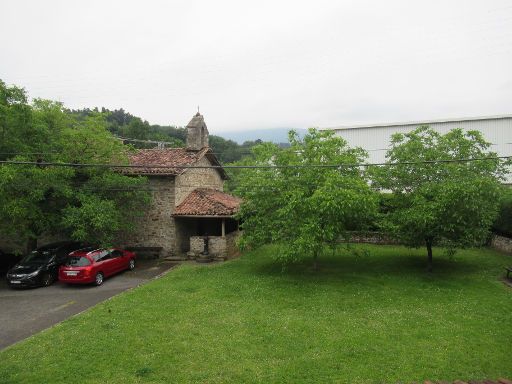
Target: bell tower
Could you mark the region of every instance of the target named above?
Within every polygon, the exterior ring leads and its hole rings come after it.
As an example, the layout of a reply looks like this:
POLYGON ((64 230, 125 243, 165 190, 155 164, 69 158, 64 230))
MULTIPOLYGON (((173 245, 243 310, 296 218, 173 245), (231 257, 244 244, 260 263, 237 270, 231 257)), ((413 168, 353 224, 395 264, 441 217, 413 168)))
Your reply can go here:
POLYGON ((198 111, 186 126, 187 130, 187 150, 197 151, 209 146, 208 139, 209 133, 206 125, 204 121, 204 117, 198 111))

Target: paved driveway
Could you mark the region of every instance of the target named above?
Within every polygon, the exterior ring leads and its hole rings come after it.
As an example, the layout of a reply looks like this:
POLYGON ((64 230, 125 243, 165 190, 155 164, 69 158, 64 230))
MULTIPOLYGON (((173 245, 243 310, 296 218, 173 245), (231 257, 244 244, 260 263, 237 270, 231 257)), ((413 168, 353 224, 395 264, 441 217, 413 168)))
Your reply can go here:
POLYGON ((4 276, 0 277, 0 350, 57 323, 127 289, 134 287, 168 270, 177 264, 160 260, 140 260, 134 271, 126 271, 105 280, 102 286, 98 287, 93 286, 67 285, 58 282, 48 287, 29 289, 10 289, 7 285, 4 276))

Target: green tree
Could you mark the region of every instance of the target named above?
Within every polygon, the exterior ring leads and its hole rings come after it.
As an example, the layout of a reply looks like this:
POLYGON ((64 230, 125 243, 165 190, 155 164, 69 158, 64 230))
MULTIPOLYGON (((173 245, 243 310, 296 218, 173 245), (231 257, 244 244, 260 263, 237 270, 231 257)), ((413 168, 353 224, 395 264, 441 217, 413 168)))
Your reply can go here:
POLYGON ((234 141, 225 139, 219 136, 214 135, 210 135, 209 140, 209 144, 213 151, 222 163, 230 163, 239 161, 250 154, 250 149, 254 146, 263 142, 261 140, 253 141, 247 141, 240 145, 234 141))
POLYGON ((74 193, 72 201, 61 210, 61 222, 62 226, 72 239, 109 245, 116 243, 116 237, 121 233, 128 233, 134 229, 135 224, 145 211, 147 205, 150 201, 148 192, 145 188, 147 179, 143 178, 136 178, 124 176, 108 169, 94 169, 89 171, 84 184, 74 193))
MULTIPOLYGON (((45 165, 25 165, 1 164, 0 169, 0 229, 3 233, 27 242, 27 250, 37 246, 37 239, 44 234, 53 234, 105 244, 114 243, 116 232, 130 230, 137 216, 142 214, 144 205, 149 201, 148 195, 143 189, 146 179, 125 176, 107 167, 82 168, 45 165)), ((37 99, 30 105, 25 90, 14 86, 10 87, 0 80, 0 133, 4 138, 0 143, 2 159, 33 162, 119 164, 127 163, 128 148, 108 132, 104 115, 94 110, 79 116, 64 109, 62 103, 37 99)))
MULTIPOLYGON (((16 239, 25 239, 28 251, 36 247, 38 238, 44 233, 49 234, 55 234, 59 232, 62 209, 66 206, 66 202, 73 197, 73 191, 71 187, 71 182, 73 175, 73 170, 69 168, 44 167, 5 165, 0 167, 0 227, 4 235, 9 235, 16 239)), ((28 160, 18 156, 15 160, 28 160)))
POLYGON ((235 142, 231 140, 227 140, 219 136, 214 135, 210 135, 209 140, 209 145, 212 149, 221 162, 226 163, 237 161, 241 159, 240 151, 241 147, 235 142))
POLYGON ((488 237, 490 228, 496 218, 501 187, 500 181, 505 173, 505 165, 501 160, 475 160, 498 156, 489 150, 490 145, 477 130, 465 132, 460 129, 455 129, 444 135, 440 134, 427 126, 422 126, 409 133, 393 135, 391 146, 387 153, 388 166, 373 169, 375 186, 392 191, 394 208, 383 217, 382 226, 385 230, 405 244, 413 247, 426 246, 428 271, 432 270, 432 247, 436 244, 454 249, 482 244, 488 237), (473 161, 456 161, 459 159, 476 159, 473 161))
POLYGON ((347 164, 361 163, 367 155, 361 148, 349 148, 345 140, 328 132, 320 132, 311 128, 302 140, 293 130, 289 135, 290 147, 283 149, 271 143, 263 143, 253 148, 253 158, 246 158, 243 163, 258 166, 271 166, 271 168, 260 168, 240 169, 237 173, 236 193, 244 199, 239 215, 242 222, 243 234, 240 245, 254 247, 267 243, 276 242, 284 244, 284 251, 276 257, 284 263, 296 260, 303 257, 312 257, 316 269, 318 256, 325 245, 332 245, 341 237, 348 237, 347 231, 366 226, 376 211, 378 200, 361 171, 356 167, 314 167, 320 165, 347 164))
POLYGON ((150 127, 148 122, 144 122, 139 118, 133 118, 130 122, 124 129, 123 134, 127 137, 135 139, 147 139, 150 127))
POLYGON ((14 148, 16 150, 28 151, 32 146, 26 141, 27 136, 34 138, 33 142, 39 141, 41 135, 32 128, 32 112, 30 107, 27 103, 27 98, 24 89, 14 86, 9 87, 0 79, 0 159, 4 160, 9 157, 14 148))

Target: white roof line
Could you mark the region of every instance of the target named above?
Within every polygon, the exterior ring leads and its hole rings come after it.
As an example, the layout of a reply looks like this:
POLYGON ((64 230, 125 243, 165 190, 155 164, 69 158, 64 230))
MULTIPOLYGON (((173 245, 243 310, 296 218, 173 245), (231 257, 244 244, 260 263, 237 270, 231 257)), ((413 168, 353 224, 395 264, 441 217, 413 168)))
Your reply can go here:
POLYGON ((472 121, 484 120, 503 119, 512 118, 512 114, 507 114, 505 115, 484 116, 476 117, 471 117, 455 118, 443 119, 427 120, 419 121, 397 122, 388 123, 366 124, 360 124, 348 126, 341 126, 321 128, 321 130, 343 130, 361 128, 387 127, 394 126, 417 125, 424 125, 434 123, 440 123, 472 121))

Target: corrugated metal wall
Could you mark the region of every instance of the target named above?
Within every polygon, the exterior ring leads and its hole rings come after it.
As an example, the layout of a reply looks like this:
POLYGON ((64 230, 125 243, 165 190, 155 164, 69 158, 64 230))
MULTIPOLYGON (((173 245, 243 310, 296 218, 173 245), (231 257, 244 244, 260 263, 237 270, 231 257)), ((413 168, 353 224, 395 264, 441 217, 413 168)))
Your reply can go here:
MULTIPOLYGON (((346 128, 333 128, 337 134, 347 140, 350 146, 358 146, 363 148, 368 151, 369 155, 368 162, 373 163, 385 162, 385 155, 390 143, 391 135, 395 133, 405 133, 413 130, 423 124, 428 125, 443 134, 455 128, 460 128, 464 130, 476 130, 481 131, 487 141, 493 143, 491 149, 500 156, 505 156, 512 155, 512 117, 497 118, 457 121, 403 124, 384 126, 378 126, 346 128)), ((512 183, 512 174, 508 179, 508 183, 512 183)))

